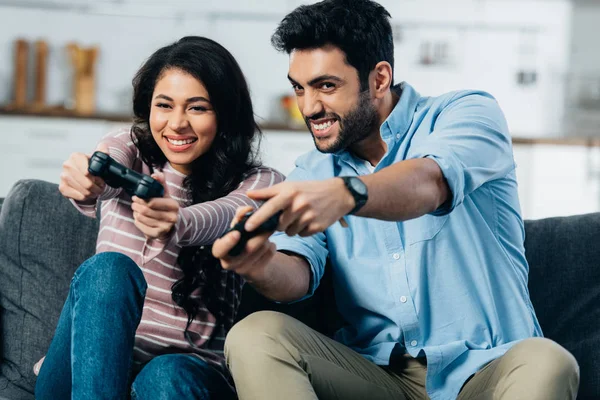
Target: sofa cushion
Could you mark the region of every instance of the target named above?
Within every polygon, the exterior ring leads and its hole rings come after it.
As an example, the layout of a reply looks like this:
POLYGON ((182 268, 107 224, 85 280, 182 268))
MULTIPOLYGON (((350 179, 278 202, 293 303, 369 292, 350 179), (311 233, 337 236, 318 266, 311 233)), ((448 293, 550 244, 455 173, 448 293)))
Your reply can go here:
POLYGON ((32 371, 33 364, 46 352, 52 337, 75 270, 86 259, 94 253, 97 230, 97 221, 83 216, 58 192, 57 185, 35 180, 24 180, 16 183, 4 201, 0 214, 0 335, 2 339, 0 374, 0 398, 19 399, 32 398, 35 377, 32 371))
POLYGON ((526 221, 526 256, 530 266, 529 285, 530 295, 545 336, 556 341, 569 350, 576 358, 580 367, 580 399, 600 399, 600 320, 600 213, 594 214, 526 221))

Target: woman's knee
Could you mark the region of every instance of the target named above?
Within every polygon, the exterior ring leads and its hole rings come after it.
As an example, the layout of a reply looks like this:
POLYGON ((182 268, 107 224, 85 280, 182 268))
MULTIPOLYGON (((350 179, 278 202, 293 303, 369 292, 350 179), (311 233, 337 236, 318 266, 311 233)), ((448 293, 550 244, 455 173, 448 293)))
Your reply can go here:
POLYGON ((103 252, 95 255, 87 260, 79 267, 75 273, 72 283, 77 285, 78 290, 84 290, 88 289, 100 297, 117 300, 121 295, 133 290, 144 296, 147 288, 147 284, 141 270, 132 259, 123 254, 114 252, 103 252))
POLYGON ((204 361, 188 354, 169 354, 156 357, 144 366, 133 382, 132 389, 132 399, 178 399, 187 394, 193 393, 195 398, 210 399, 211 393, 222 391, 227 384, 224 378, 220 377, 216 371, 204 361), (222 387, 214 389, 215 384, 222 387))

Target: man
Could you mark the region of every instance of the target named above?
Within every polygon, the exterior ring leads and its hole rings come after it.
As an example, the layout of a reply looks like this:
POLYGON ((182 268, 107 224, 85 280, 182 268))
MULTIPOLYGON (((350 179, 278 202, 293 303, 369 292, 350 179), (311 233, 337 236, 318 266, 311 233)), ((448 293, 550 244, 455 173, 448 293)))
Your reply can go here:
POLYGON ((289 78, 317 149, 301 157, 287 181, 267 189, 247 192, 250 197, 265 202, 245 224, 249 231, 278 211, 283 210, 276 235, 262 234, 249 241, 242 256, 232 258, 227 254, 240 237, 236 231, 215 242, 212 254, 221 259, 223 267, 237 272, 266 297, 283 302, 295 301, 311 295, 319 284, 327 258, 331 261, 337 305, 346 323, 331 340, 286 315, 270 312, 257 312, 234 326, 226 341, 226 356, 241 399, 574 399, 579 382, 577 361, 563 348, 542 336, 527 290, 528 267, 524 254, 524 229, 520 213, 510 135, 503 115, 496 101, 486 92, 460 91, 434 98, 422 97, 406 82, 393 87, 393 43, 388 11, 369 0, 330 0, 298 8, 284 18, 271 40, 276 48, 290 54, 289 78))

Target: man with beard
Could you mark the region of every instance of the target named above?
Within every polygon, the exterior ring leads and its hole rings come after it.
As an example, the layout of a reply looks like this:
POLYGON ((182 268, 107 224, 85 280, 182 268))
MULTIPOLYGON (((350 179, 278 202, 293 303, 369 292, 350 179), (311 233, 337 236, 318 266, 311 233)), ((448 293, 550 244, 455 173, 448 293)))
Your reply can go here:
POLYGON ((213 252, 225 269, 236 271, 265 296, 285 303, 310 296, 319 284, 328 257, 331 262, 337 306, 345 322, 332 340, 285 315, 272 312, 256 312, 233 327, 226 340, 226 356, 241 400, 252 399, 575 399, 578 386, 578 366, 571 354, 551 340, 544 339, 528 295, 523 222, 520 213, 510 135, 503 114, 492 96, 482 91, 459 91, 436 97, 422 97, 407 82, 393 86, 393 39, 387 10, 369 0, 330 0, 297 8, 283 19, 271 40, 276 48, 289 53, 289 79, 317 149, 297 159, 297 167, 284 183, 247 193, 253 199, 265 202, 244 225, 248 232, 282 209, 277 234, 264 233, 250 240, 238 258, 227 255, 241 236, 235 231, 214 243, 213 252), (348 227, 336 222, 343 217, 348 227))

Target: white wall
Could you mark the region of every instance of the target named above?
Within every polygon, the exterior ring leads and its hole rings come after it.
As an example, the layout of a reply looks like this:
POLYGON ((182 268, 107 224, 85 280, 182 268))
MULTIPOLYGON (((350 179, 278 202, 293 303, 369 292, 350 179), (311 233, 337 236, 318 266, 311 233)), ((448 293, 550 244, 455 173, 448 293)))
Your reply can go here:
MULTIPOLYGON (((0 104, 6 104, 11 98, 13 40, 20 37, 31 40, 46 39, 51 47, 49 78, 48 103, 59 105, 69 98, 70 68, 64 48, 68 42, 75 41, 85 45, 99 44, 101 51, 97 67, 97 104, 100 111, 125 112, 129 109, 130 81, 137 68, 157 48, 187 34, 205 35, 222 43, 235 55, 248 78, 259 118, 272 119, 279 96, 290 92, 286 78, 287 58, 270 47, 270 36, 282 16, 298 4, 311 2, 295 0, 236 1, 180 0, 167 3, 156 0, 124 0, 118 1, 64 0, 28 1, 46 6, 42 9, 7 6, 17 4, 18 0, 0 0, 0 104)), ((394 25, 400 26, 401 37, 396 46, 396 80, 407 80, 423 94, 434 95, 449 90, 469 87, 487 90, 497 97, 504 109, 513 133, 520 136, 557 136, 561 134, 564 77, 567 69, 571 4, 565 0, 546 1, 524 0, 385 0, 380 2, 392 13, 394 25), (421 66, 417 61, 419 46, 425 39, 448 41, 452 62, 444 66, 421 66), (535 86, 523 88, 516 84, 516 73, 521 67, 538 70, 539 81, 535 86)))
POLYGON ((566 132, 571 135, 584 133, 590 135, 598 135, 600 128, 600 53, 598 45, 600 14, 600 3, 596 0, 575 0, 572 12, 572 32, 569 58, 571 65, 568 78, 569 88, 566 98, 566 132))

